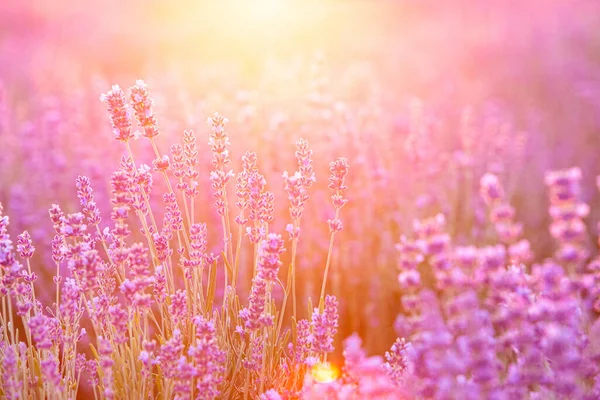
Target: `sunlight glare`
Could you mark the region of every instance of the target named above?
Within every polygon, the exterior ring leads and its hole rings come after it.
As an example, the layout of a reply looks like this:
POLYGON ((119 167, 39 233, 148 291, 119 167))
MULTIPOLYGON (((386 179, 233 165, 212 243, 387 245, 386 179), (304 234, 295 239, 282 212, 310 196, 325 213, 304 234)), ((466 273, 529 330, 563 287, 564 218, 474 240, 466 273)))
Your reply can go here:
POLYGON ((333 382, 340 376, 340 372, 339 368, 335 365, 327 362, 323 363, 318 363, 314 365, 311 371, 311 375, 317 382, 322 383, 329 383, 333 382))

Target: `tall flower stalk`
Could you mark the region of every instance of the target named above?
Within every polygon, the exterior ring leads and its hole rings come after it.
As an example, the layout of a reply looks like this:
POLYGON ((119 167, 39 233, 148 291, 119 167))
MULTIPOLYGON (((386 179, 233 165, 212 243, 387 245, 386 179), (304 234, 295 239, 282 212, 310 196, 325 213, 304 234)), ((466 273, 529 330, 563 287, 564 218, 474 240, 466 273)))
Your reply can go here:
POLYGON ((291 176, 285 171, 283 177, 285 183, 285 187, 290 203, 289 211, 292 219, 292 223, 287 225, 286 229, 292 242, 292 250, 290 267, 288 273, 288 281, 286 290, 284 296, 278 331, 280 329, 286 307, 288 296, 291 290, 293 313, 293 320, 297 321, 296 273, 296 259, 298 243, 300 235, 300 222, 304 209, 304 205, 309 198, 308 190, 316 180, 312 167, 312 151, 308 146, 308 141, 301 139, 296 144, 297 149, 295 153, 296 158, 299 169, 291 176))
POLYGON ((348 173, 349 167, 346 159, 341 157, 330 163, 330 169, 331 175, 329 179, 329 187, 334 193, 331 198, 335 211, 334 219, 328 220, 330 235, 330 239, 326 264, 325 267, 320 295, 319 309, 322 313, 324 305, 326 285, 333 251, 333 247, 335 235, 343 229, 342 221, 339 218, 341 208, 349 201, 343 196, 347 188, 345 185, 345 179, 348 173))
POLYGON ((210 176, 214 192, 215 206, 222 222, 225 261, 226 265, 226 283, 227 279, 229 266, 233 265, 233 250, 231 228, 230 223, 228 201, 226 189, 227 184, 234 176, 233 170, 229 169, 230 158, 227 147, 230 145, 229 138, 225 130, 225 126, 228 122, 228 120, 215 112, 214 116, 209 118, 208 122, 211 128, 211 133, 209 141, 213 155, 213 164, 214 168, 210 176))

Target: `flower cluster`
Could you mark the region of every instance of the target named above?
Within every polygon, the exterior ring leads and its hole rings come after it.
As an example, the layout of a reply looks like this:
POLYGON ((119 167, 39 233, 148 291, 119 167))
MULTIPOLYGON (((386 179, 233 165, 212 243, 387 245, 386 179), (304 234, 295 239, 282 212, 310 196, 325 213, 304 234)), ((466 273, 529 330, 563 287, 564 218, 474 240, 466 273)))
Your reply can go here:
POLYGON ((523 234, 523 225, 515 221, 515 209, 508 202, 504 190, 497 176, 487 172, 480 180, 480 192, 482 197, 489 208, 489 217, 493 224, 499 241, 508 246, 508 251, 512 261, 519 263, 526 263, 532 260, 533 256, 531 252, 529 240, 521 238, 523 234))
POLYGON ((323 312, 316 309, 313 311, 311 324, 312 328, 312 334, 314 339, 312 343, 312 348, 315 353, 324 355, 333 351, 333 338, 337 331, 338 325, 338 302, 334 296, 328 295, 325 299, 325 304, 323 312))
POLYGON ((559 245, 556 255, 558 261, 569 264, 572 271, 578 271, 583 267, 582 262, 589 257, 584 245, 587 230, 583 220, 589 213, 588 205, 579 201, 580 183, 582 176, 580 168, 574 167, 569 169, 548 172, 545 177, 545 182, 549 189, 550 205, 549 212, 553 220, 550 229, 551 235, 555 238, 559 245))
POLYGON ((101 101, 106 104, 112 124, 114 138, 120 141, 126 142, 133 137, 133 133, 131 132, 132 120, 132 113, 127 101, 125 94, 121 88, 117 85, 114 85, 110 91, 100 97, 101 101))
POLYGON ((216 113, 213 117, 209 118, 208 122, 211 127, 211 133, 209 142, 213 156, 213 161, 214 169, 211 173, 210 177, 214 191, 214 196, 216 200, 215 205, 219 214, 223 216, 227 207, 226 202, 226 197, 225 188, 230 179, 234 176, 233 171, 228 168, 230 161, 229 152, 227 148, 230 144, 229 138, 224 126, 228 123, 228 119, 216 113))
POLYGON ((252 279, 252 287, 249 299, 249 306, 241 310, 239 314, 246 330, 253 331, 265 326, 271 326, 273 323, 273 317, 267 308, 269 303, 268 297, 270 293, 271 286, 277 278, 280 266, 281 266, 280 255, 284 250, 283 241, 280 235, 272 233, 261 243, 258 257, 257 272, 256 276, 252 279))
POLYGON ((329 179, 329 187, 334 193, 331 198, 336 214, 335 218, 332 220, 328 220, 329 228, 332 233, 342 231, 343 225, 339 217, 339 210, 349 201, 343 196, 348 186, 345 186, 345 180, 349 170, 349 166, 345 158, 341 157, 330 163, 330 169, 331 175, 329 179))
POLYGON ((130 88, 129 98, 137 120, 140 125, 144 130, 143 135, 148 138, 153 138, 159 135, 159 131, 153 107, 153 100, 150 98, 147 86, 143 80, 137 80, 135 85, 130 88))
POLYGON ((304 204, 308 201, 309 197, 308 190, 316 180, 312 167, 312 151, 308 146, 308 141, 301 139, 296 144, 297 150, 295 154, 299 170, 290 176, 287 172, 284 172, 283 177, 285 184, 285 189, 288 195, 288 199, 290 202, 290 215, 294 224, 288 224, 287 229, 291 239, 298 239, 300 231, 299 222, 304 210, 304 204))

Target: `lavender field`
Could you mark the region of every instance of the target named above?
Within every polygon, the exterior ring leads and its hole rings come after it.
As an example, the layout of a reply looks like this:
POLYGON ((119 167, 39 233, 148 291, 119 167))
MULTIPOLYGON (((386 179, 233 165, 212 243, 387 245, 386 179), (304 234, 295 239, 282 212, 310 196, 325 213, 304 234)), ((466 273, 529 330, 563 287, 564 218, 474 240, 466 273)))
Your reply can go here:
POLYGON ((393 399, 600 400, 600 2, 592 0, 451 0, 342 1, 338 0, 173 1, 161 0, 4 0, 0 6, 0 399, 393 399))

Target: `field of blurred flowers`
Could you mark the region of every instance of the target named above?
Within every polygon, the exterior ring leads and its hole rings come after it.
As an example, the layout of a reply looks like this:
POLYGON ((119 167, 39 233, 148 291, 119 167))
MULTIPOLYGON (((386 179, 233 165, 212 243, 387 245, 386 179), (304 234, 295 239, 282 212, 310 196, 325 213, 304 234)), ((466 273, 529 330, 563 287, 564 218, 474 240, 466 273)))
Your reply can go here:
POLYGON ((25 399, 600 399, 600 224, 600 3, 592 0, 314 1, 285 0, 227 1, 7 0, 0 5, 0 398, 25 399))

